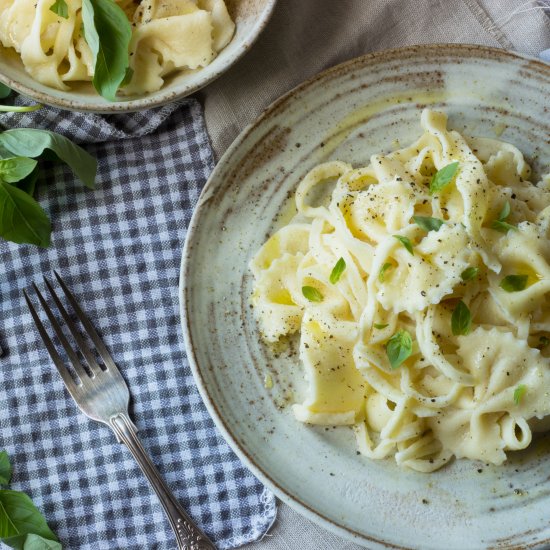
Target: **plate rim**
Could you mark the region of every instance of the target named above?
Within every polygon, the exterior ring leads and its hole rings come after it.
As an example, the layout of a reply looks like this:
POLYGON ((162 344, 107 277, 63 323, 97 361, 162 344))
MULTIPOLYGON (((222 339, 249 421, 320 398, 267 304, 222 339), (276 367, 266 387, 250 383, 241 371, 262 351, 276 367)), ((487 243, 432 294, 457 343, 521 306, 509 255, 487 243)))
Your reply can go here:
POLYGON ((376 538, 341 525, 312 508, 299 498, 288 493, 265 471, 261 468, 233 436, 210 394, 200 369, 192 342, 191 331, 191 322, 187 313, 190 291, 186 275, 192 269, 190 244, 199 228, 204 205, 208 204, 208 200, 204 200, 211 190, 217 190, 219 186, 215 187, 215 181, 228 162, 252 131, 289 99, 328 76, 356 64, 361 65, 370 61, 408 53, 427 54, 440 53, 442 48, 460 51, 481 52, 493 54, 497 58, 508 58, 533 62, 545 69, 550 68, 550 63, 534 57, 505 49, 471 43, 429 43, 382 50, 355 57, 330 67, 310 77, 273 101, 251 122, 245 126, 220 158, 207 180, 201 192, 189 223, 182 252, 178 293, 179 299, 180 321, 184 337, 187 358, 197 387, 204 403, 213 421, 227 443, 247 468, 269 489, 282 501, 300 514, 321 527, 349 541, 366 547, 387 548, 403 550, 414 550, 413 546, 401 546, 388 541, 376 538))
POLYGON ((30 87, 0 72, 0 82, 15 91, 45 105, 69 111, 102 114, 127 113, 136 112, 162 106, 179 101, 202 89, 224 74, 244 56, 254 44, 262 33, 270 20, 278 0, 266 0, 266 4, 250 37, 242 42, 230 56, 225 65, 216 70, 208 77, 197 83, 185 86, 179 91, 166 92, 162 93, 162 88, 157 92, 161 92, 158 97, 152 97, 148 94, 140 98, 107 103, 98 102, 99 94, 90 103, 83 103, 78 100, 54 96, 30 87))

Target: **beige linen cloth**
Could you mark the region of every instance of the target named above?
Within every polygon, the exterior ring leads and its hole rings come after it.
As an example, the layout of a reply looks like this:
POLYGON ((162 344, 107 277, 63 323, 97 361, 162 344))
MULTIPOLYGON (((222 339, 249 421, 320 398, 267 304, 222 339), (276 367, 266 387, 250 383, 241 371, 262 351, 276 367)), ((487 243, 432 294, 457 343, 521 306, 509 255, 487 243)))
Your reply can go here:
MULTIPOLYGON (((279 0, 270 22, 252 49, 230 70, 201 93, 205 109, 207 127, 218 159, 244 127, 251 122, 275 99, 314 74, 348 59, 374 51, 422 43, 449 42, 474 43, 509 49, 533 56, 550 47, 550 16, 544 13, 541 6, 550 1, 524 0, 279 0)), ((245 546, 247 550, 355 550, 361 547, 348 542, 303 518, 281 502, 276 524, 262 541, 245 546)))

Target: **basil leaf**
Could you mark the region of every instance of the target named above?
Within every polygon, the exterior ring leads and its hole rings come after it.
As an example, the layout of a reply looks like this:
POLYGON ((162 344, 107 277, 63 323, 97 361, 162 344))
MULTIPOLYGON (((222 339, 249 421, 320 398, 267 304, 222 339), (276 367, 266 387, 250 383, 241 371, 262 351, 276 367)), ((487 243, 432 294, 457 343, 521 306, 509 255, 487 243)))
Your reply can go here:
POLYGON ((461 277, 463 281, 467 281, 474 278, 476 275, 477 277, 478 271, 479 271, 477 267, 470 267, 466 269, 461 273, 461 277))
POLYGON ((43 516, 26 494, 20 492, 8 490, 0 490, 0 540, 5 544, 16 549, 23 549, 28 534, 35 534, 50 540, 56 541, 58 539, 48 526, 43 516))
POLYGON ((460 162, 456 161, 441 169, 434 175, 431 181, 429 186, 429 190, 430 194, 434 194, 439 192, 447 186, 454 178, 458 168, 460 162))
POLYGON ((33 196, 35 191, 37 181, 39 172, 38 167, 36 167, 29 175, 14 184, 15 186, 31 196, 33 196))
POLYGON ((36 111, 42 108, 42 104, 34 104, 36 105, 24 106, 16 106, 4 105, 0 105, 0 112, 29 112, 36 111))
POLYGON ((0 485, 6 485, 10 482, 12 471, 11 465, 6 451, 0 451, 0 485))
POLYGON ((37 161, 26 157, 11 157, 13 158, 0 159, 0 180, 9 183, 13 183, 18 182, 32 173, 37 165, 37 161))
POLYGON ((508 201, 504 204, 504 205, 498 217, 498 221, 502 221, 506 220, 510 213, 510 205, 508 201))
POLYGON ((465 335, 469 333, 471 328, 471 315, 470 311, 463 301, 459 301, 452 314, 451 321, 452 334, 456 336, 461 335, 465 335))
POLYGON ((320 291, 313 287, 309 286, 303 286, 302 288, 302 292, 305 298, 312 302, 322 302, 323 300, 323 296, 320 292, 320 291))
POLYGON ((496 230, 503 233, 506 233, 511 230, 518 231, 517 227, 506 222, 499 220, 493 220, 492 224, 491 222, 491 227, 496 230))
POLYGON ((62 546, 59 542, 46 539, 38 535, 34 534, 28 534, 23 547, 23 550, 62 550, 62 546))
POLYGON ((389 324, 382 324, 374 323, 374 328, 379 329, 383 329, 389 326, 389 324))
POLYGON ((329 279, 331 283, 332 284, 336 284, 340 278, 342 274, 346 268, 346 264, 344 259, 340 258, 336 263, 330 275, 329 279))
POLYGON ((378 278, 380 282, 384 282, 385 276, 385 274, 387 270, 392 268, 393 267, 391 263, 387 262, 385 263, 384 263, 379 272, 378 277, 378 278))
POLYGON ((444 221, 438 218, 418 216, 412 216, 414 222, 422 229, 428 232, 431 231, 438 231, 442 225, 444 225, 444 221))
POLYGON ((112 0, 82 0, 82 17, 85 33, 85 39, 91 49, 94 60, 94 71, 93 84, 98 93, 110 101, 116 101, 116 92, 126 77, 129 64, 129 54, 128 49, 132 34, 131 25, 124 11, 112 0))
POLYGON ((9 87, 2 83, 0 83, 0 99, 4 99, 10 95, 11 94, 11 90, 9 87))
POLYGON ((15 155, 35 158, 40 156, 47 150, 53 151, 60 159, 68 165, 71 169, 84 183, 88 187, 93 189, 97 168, 97 160, 79 146, 63 136, 50 131, 24 128, 8 130, 0 133, 0 145, 15 155))
POLYGON ((528 388, 523 384, 519 384, 516 388, 513 395, 513 398, 515 405, 519 405, 521 400, 526 392, 528 388))
POLYGON ((406 237, 397 235, 393 235, 394 238, 401 242, 404 247, 408 250, 411 255, 414 255, 413 246, 410 240, 406 237))
POLYGON ((508 275, 500 282, 499 286, 507 292, 515 292, 524 290, 526 287, 528 279, 528 275, 508 275))
POLYGON ((65 0, 56 0, 49 8, 52 12, 65 19, 68 19, 68 6, 65 0))
POLYGON ((51 225, 47 215, 39 204, 29 195, 22 190, 10 184, 0 181, 0 236, 9 241, 20 243, 34 244, 45 248, 50 244, 51 225))
POLYGON ((400 330, 392 336, 388 341, 386 345, 386 353, 392 369, 398 368, 412 353, 412 336, 405 330, 400 330))

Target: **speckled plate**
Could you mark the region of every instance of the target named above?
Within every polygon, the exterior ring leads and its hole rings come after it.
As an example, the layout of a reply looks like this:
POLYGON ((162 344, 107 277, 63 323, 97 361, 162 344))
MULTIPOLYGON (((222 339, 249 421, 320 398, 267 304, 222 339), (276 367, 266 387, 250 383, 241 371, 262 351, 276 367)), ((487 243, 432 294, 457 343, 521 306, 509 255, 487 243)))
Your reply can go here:
POLYGON ((276 227, 289 219, 288 201, 301 177, 319 161, 338 159, 365 166, 373 152, 393 150, 418 138, 420 111, 425 105, 448 112, 451 127, 467 134, 500 138, 518 145, 538 172, 549 170, 550 144, 550 67, 542 62, 495 49, 463 45, 428 45, 383 52, 359 58, 322 73, 277 101, 233 143, 210 177, 191 222, 181 272, 181 312, 189 357, 202 396, 222 434, 248 467, 283 500, 309 518, 331 530, 371 548, 459 549, 476 548, 541 548, 550 543, 550 446, 545 438, 537 440, 528 451, 512 454, 507 464, 499 468, 472 461, 456 461, 441 471, 427 475, 398 469, 392 461, 371 461, 358 455, 350 428, 309 427, 294 420, 289 405, 304 390, 296 350, 271 350, 261 343, 250 306, 251 276, 247 267, 250 258, 276 227), (273 378, 272 389, 263 384, 267 373, 273 378))
POLYGON ((131 112, 157 107, 185 97, 197 91, 216 79, 247 52, 265 27, 276 4, 276 0, 225 0, 229 12, 236 25, 235 33, 231 41, 207 67, 191 71, 183 71, 170 76, 160 90, 145 95, 126 98, 121 97, 118 102, 110 102, 98 95, 90 83, 70 83, 71 91, 64 91, 46 86, 36 81, 26 72, 19 56, 13 49, 0 47, 0 82, 24 95, 28 96, 41 103, 69 110, 102 113, 131 112))

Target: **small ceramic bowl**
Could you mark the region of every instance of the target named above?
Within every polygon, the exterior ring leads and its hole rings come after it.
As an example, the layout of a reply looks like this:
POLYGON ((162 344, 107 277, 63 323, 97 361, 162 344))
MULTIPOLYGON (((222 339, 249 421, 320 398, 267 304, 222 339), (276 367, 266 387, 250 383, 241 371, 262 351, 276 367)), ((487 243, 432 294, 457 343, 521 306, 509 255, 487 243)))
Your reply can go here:
POLYGON ((112 103, 97 94, 90 83, 71 83, 71 91, 62 91, 44 85, 36 81, 26 72, 18 54, 12 49, 0 47, 0 82, 22 94, 32 98, 41 103, 69 110, 102 113, 127 112, 143 110, 166 104, 194 93, 217 78, 247 52, 266 25, 277 0, 226 0, 227 9, 236 25, 235 35, 232 40, 207 67, 198 70, 182 72, 170 78, 160 90, 143 96, 137 96, 112 103))

